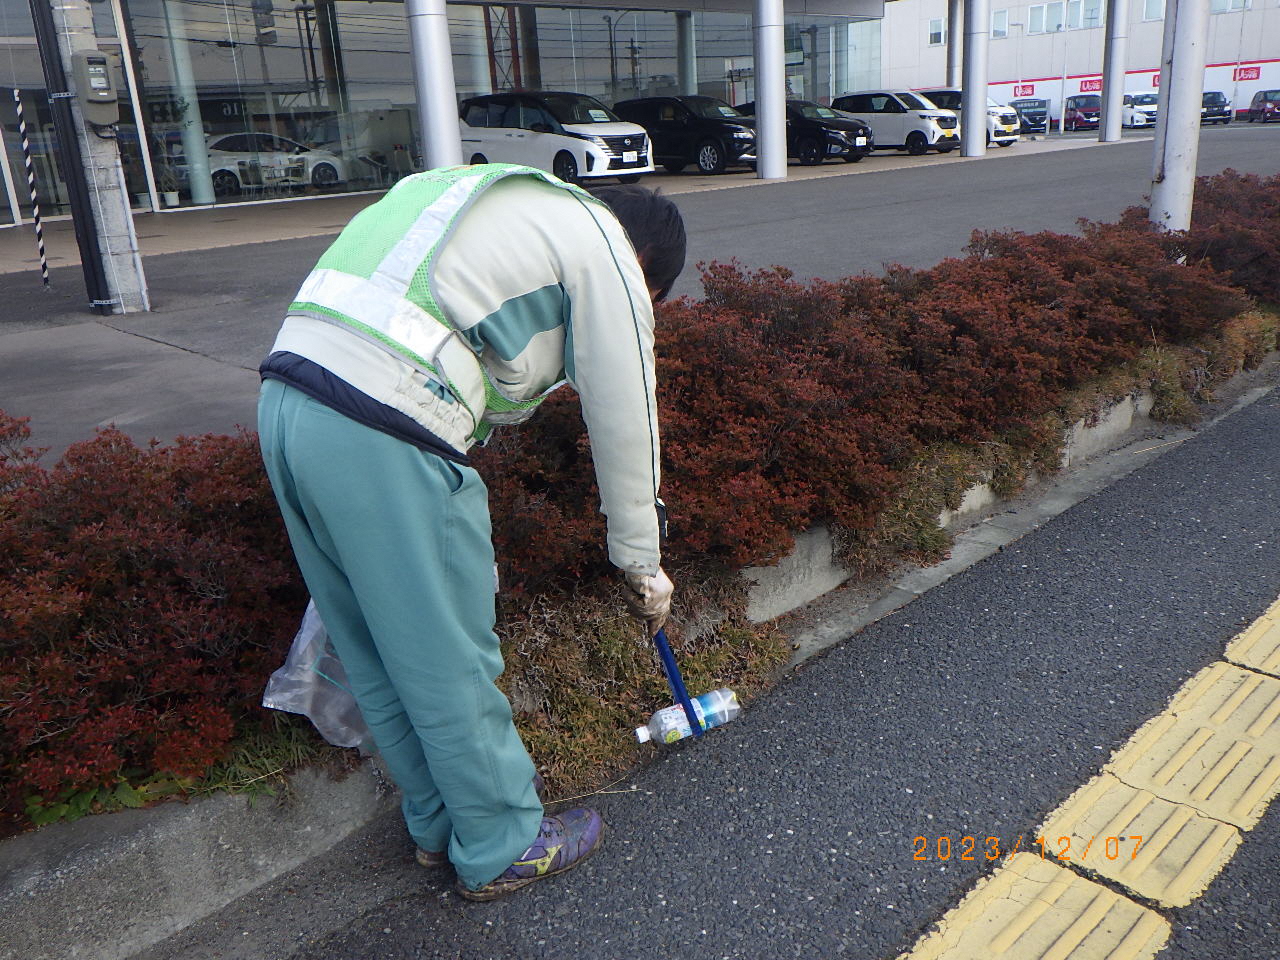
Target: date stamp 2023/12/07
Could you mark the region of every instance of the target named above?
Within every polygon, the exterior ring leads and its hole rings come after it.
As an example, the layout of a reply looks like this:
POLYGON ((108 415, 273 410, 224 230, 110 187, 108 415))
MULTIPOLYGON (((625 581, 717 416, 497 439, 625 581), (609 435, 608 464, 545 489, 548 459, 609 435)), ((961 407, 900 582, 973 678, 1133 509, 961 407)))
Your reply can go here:
POLYGON ((1042 859, 1053 858, 1066 862, 1086 862, 1089 858, 1115 860, 1122 858, 1135 859, 1144 839, 1141 835, 1076 837, 1069 836, 1049 837, 1039 836, 1029 839, 1021 834, 1009 841, 995 836, 982 837, 966 835, 953 838, 946 835, 912 837, 913 861, 945 861, 953 859, 964 861, 988 860, 993 861, 1012 856, 1021 850, 1038 851, 1042 859))

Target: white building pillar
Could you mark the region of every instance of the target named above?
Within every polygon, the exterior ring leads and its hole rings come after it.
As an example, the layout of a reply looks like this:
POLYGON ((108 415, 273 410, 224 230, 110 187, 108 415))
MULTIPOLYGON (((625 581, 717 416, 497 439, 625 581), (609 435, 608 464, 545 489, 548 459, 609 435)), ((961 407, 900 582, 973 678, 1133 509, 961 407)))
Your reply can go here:
POLYGON ((1104 53, 1102 108, 1099 141, 1110 142, 1121 140, 1122 132, 1122 115, 1125 80, 1129 7, 1128 0, 1106 0, 1106 33, 1104 53))
POLYGON ((675 15, 676 39, 677 81, 678 90, 681 95, 696 95, 698 91, 698 75, 695 30, 695 26, 692 11, 677 11, 675 15))
POLYGON ((980 157, 985 155, 987 138, 988 54, 990 12, 989 0, 964 0, 963 97, 961 107, 961 154, 967 157, 980 157))
MULTIPOLYGON (((176 0, 163 0, 162 5, 172 65, 173 79, 177 101, 177 117, 181 136, 191 198, 194 204, 210 204, 215 201, 206 142, 190 53, 186 22, 181 3, 176 0)), ((173 189, 163 184, 161 189, 173 189)))
POLYGON ((757 168, 757 177, 763 179, 785 179, 787 164, 786 139, 786 89, 783 4, 782 0, 755 0, 753 23, 754 43, 757 168))
POLYGON ((946 86, 953 88, 961 87, 962 5, 965 0, 948 0, 948 10, 946 24, 946 86))
POLYGON ((422 151, 425 167, 429 169, 462 164, 462 153, 457 103, 445 0, 406 0, 406 14, 410 31, 422 151))
POLYGON ((1172 231, 1189 229, 1200 131, 1201 106, 1209 22, 1209 0, 1167 0, 1165 20, 1174 19, 1172 27, 1166 30, 1160 77, 1162 102, 1157 120, 1157 152, 1151 194, 1150 220, 1161 228, 1172 231))

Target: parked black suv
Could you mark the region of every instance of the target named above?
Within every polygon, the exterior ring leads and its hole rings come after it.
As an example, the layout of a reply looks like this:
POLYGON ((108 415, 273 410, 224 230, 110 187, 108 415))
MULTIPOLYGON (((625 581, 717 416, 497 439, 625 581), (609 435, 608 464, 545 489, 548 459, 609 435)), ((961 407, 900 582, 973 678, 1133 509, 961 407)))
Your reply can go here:
POLYGON ((1008 105, 1017 111, 1021 121, 1020 133, 1036 133, 1047 132, 1049 100, 1037 98, 1018 98, 1009 101, 1008 105))
POLYGON ((654 160, 671 173, 677 173, 692 163, 704 174, 720 174, 730 164, 755 162, 754 122, 723 101, 709 96, 670 96, 633 99, 615 103, 614 112, 623 119, 640 125, 648 131, 653 144, 654 160))
POLYGON ((1231 103, 1222 91, 1208 91, 1203 93, 1202 98, 1201 123, 1218 123, 1227 124, 1231 121, 1233 112, 1231 103))
MULTIPOLYGON (((874 146, 871 128, 864 123, 837 110, 806 100, 788 100, 786 110, 788 156, 795 158, 803 165, 821 164, 828 157, 839 157, 847 162, 857 162, 872 152, 874 146)), ((755 116, 755 102, 737 106, 742 113, 755 116)))

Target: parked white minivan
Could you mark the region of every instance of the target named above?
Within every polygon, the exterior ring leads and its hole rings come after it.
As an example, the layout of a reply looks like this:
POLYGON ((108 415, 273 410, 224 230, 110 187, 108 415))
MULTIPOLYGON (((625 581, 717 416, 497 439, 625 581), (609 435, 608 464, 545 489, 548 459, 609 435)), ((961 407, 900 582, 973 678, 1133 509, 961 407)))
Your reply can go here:
POLYGON ((960 144, 958 117, 951 111, 940 109, 926 99, 909 91, 856 91, 836 98, 832 102, 833 108, 849 114, 871 127, 876 149, 904 149, 912 155, 924 155, 930 148, 946 154, 960 144))
MULTIPOLYGON (((987 142, 1006 147, 1018 141, 1021 122, 1017 111, 1011 107, 1004 106, 988 96, 986 113, 987 119, 987 142)), ((914 92, 926 98, 938 108, 953 111, 958 117, 961 115, 962 91, 954 88, 929 88, 914 92)))
POLYGON ((463 154, 469 163, 503 162, 524 164, 546 170, 567 183, 612 176, 629 183, 654 170, 650 141, 644 127, 621 120, 591 96, 571 92, 523 91, 480 96, 462 101, 460 107, 463 154))

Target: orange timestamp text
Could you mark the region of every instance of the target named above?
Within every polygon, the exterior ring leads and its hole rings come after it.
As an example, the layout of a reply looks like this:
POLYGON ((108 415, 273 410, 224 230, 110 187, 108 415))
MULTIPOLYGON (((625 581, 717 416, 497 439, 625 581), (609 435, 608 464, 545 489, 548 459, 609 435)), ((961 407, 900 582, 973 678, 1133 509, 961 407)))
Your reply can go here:
POLYGON ((1131 860, 1136 858, 1144 838, 1139 835, 1079 838, 1070 836, 1048 837, 1039 836, 1028 841, 1025 835, 1021 834, 1007 841, 995 836, 981 838, 970 834, 953 838, 947 835, 917 836, 912 839, 913 861, 948 860, 974 861, 981 860, 997 861, 1004 857, 1011 857, 1022 849, 1034 852, 1038 849, 1041 859, 1053 858, 1065 862, 1083 862, 1092 855, 1096 859, 1104 858, 1114 861, 1126 856, 1131 860))

